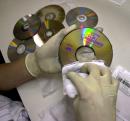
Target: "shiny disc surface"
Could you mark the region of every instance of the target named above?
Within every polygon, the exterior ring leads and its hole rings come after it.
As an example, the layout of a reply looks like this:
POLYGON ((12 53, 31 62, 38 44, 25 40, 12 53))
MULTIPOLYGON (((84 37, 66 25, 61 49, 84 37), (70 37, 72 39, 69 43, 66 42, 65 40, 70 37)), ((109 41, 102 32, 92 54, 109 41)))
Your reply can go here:
POLYGON ((8 57, 11 62, 16 60, 28 54, 29 53, 31 53, 35 51, 36 47, 35 43, 34 43, 33 39, 23 40, 22 41, 17 39, 14 39, 10 42, 7 53, 8 57))
POLYGON ((25 16, 19 20, 17 22, 14 27, 13 33, 15 37, 16 38, 22 40, 28 39, 35 35, 39 30, 41 25, 41 22, 39 17, 35 15, 27 15, 25 16))
POLYGON ((43 22, 46 20, 54 20, 58 21, 62 23, 65 17, 65 12, 63 8, 61 6, 57 5, 50 5, 46 6, 42 8, 36 13, 40 18, 42 21, 43 22))
POLYGON ((96 13, 92 10, 88 8, 82 7, 78 7, 73 9, 72 9, 68 12, 66 17, 66 21, 69 26, 75 24, 80 28, 89 27, 95 27, 97 25, 98 21, 98 17, 96 13))
POLYGON ((47 42, 49 38, 53 36, 62 29, 64 28, 64 25, 58 21, 52 20, 45 20, 44 23, 40 29, 40 31, 38 33, 41 38, 43 41, 43 42, 47 42))
POLYGON ((91 59, 103 60, 105 63, 105 65, 110 66, 112 60, 113 54, 112 46, 110 42, 106 36, 102 33, 99 31, 95 29, 89 28, 82 28, 84 29, 80 29, 74 30, 67 35, 65 37, 61 43, 60 45, 59 52, 59 59, 62 66, 76 61, 81 61, 77 59, 81 57, 79 55, 77 58, 77 54, 82 54, 81 60, 83 56, 85 58, 87 58, 91 59), (82 51, 82 46, 84 50, 82 51), (81 52, 77 52, 80 50, 81 52))

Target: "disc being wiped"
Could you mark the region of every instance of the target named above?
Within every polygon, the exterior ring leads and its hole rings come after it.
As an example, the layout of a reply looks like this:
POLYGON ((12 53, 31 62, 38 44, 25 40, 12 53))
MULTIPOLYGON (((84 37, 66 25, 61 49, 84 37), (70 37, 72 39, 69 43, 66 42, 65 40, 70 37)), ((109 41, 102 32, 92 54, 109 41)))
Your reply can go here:
POLYGON ((92 28, 90 27, 95 27, 96 26, 98 21, 98 17, 96 13, 92 10, 88 8, 82 7, 78 7, 73 9, 72 9, 68 12, 66 17, 66 21, 69 26, 75 24, 80 28, 88 27, 92 28))
POLYGON ((7 53, 8 57, 11 62, 16 60, 28 54, 29 53, 31 53, 35 51, 36 47, 35 43, 34 43, 33 39, 23 40, 22 41, 17 39, 12 39, 14 40, 10 42, 7 53))
POLYGON ((43 26, 41 27, 39 32, 38 33, 41 38, 42 39, 44 43, 48 41, 49 38, 53 36, 62 29, 64 28, 64 25, 58 21, 52 20, 45 20, 43 26))
POLYGON ((62 42, 61 42, 59 50, 59 59, 62 66, 68 64, 69 64, 76 61, 85 62, 89 62, 96 59, 97 60, 103 60, 105 64, 105 65, 110 66, 112 60, 113 54, 112 46, 110 42, 106 36, 102 33, 99 31, 95 29, 89 28, 82 28, 84 29, 80 29, 74 30, 66 35, 62 42))
POLYGON ((15 24, 13 32, 15 37, 16 38, 20 40, 23 40, 28 39, 32 37, 39 31, 41 24, 40 18, 38 16, 34 15, 30 15, 32 14, 28 15, 27 15, 17 21, 17 23, 15 24))
POLYGON ((61 6, 57 5, 50 5, 46 6, 42 8, 36 13, 40 18, 42 21, 43 22, 46 20, 54 20, 58 21, 62 23, 65 17, 65 12, 63 8, 61 6))

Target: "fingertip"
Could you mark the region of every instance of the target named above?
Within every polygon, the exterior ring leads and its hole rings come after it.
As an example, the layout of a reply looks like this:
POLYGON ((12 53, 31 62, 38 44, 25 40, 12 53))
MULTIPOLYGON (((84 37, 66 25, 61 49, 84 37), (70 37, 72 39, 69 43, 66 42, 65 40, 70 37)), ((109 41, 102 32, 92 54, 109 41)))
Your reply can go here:
POLYGON ((74 24, 70 26, 72 29, 76 29, 78 26, 75 24, 74 24))
POLYGON ((85 64, 81 67, 81 72, 86 73, 89 75, 92 75, 96 77, 99 77, 100 75, 99 67, 95 64, 89 63, 85 64))
POLYGON ((61 72, 62 68, 60 63, 57 63, 57 72, 61 72))
POLYGON ((80 79, 84 79, 76 72, 68 72, 67 75, 68 80, 69 79, 74 83, 76 83, 76 85, 82 80, 80 79), (80 80, 80 81, 79 82, 79 80, 80 80))
POLYGON ((65 29, 64 34, 67 34, 78 27, 76 26, 78 25, 74 24, 69 27, 65 29))
POLYGON ((84 64, 80 69, 81 72, 84 73, 88 73, 86 74, 90 73, 88 71, 88 67, 87 69, 88 64, 84 64))
POLYGON ((118 88, 120 83, 119 82, 118 80, 113 77, 112 82, 112 84, 118 88))
POLYGON ((84 91, 84 80, 81 79, 83 79, 78 73, 74 72, 70 72, 67 74, 67 78, 71 80, 71 81, 74 85, 78 91, 80 96, 81 95, 82 95, 84 91))
POLYGON ((107 67, 100 67, 100 72, 102 76, 106 75, 110 76, 111 74, 111 72, 109 68, 107 67))
POLYGON ((68 72, 67 74, 67 78, 71 79, 73 77, 78 73, 75 72, 68 72))

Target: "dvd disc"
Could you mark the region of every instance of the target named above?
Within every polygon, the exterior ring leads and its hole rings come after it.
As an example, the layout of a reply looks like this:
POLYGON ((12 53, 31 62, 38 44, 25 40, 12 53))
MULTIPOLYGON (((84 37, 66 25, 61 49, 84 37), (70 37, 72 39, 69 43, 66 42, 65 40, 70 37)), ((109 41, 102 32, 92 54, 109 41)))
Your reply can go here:
POLYGON ((64 25, 58 21, 52 20, 45 20, 43 25, 41 27, 39 32, 38 33, 41 38, 45 44, 46 41, 47 43, 47 40, 58 32, 65 27, 64 26, 64 25))
POLYGON ((16 39, 12 39, 14 40, 10 42, 7 53, 8 57, 11 62, 16 60, 28 54, 29 53, 31 53, 35 51, 36 47, 35 43, 34 43, 33 39, 25 40, 21 40, 23 41, 16 39))
POLYGON ((72 9, 68 12, 66 17, 66 21, 69 26, 75 24, 80 28, 88 27, 92 28, 90 27, 95 27, 96 26, 98 21, 98 17, 96 13, 92 10, 88 8, 82 7, 78 7, 73 9, 72 9))
POLYGON ((65 17, 65 12, 63 8, 61 6, 57 5, 50 5, 46 6, 42 8, 36 13, 40 18, 43 23, 45 20, 54 20, 58 21, 62 23, 65 17))
POLYGON ((23 40, 28 39, 35 35, 39 30, 41 25, 41 22, 39 17, 35 15, 30 15, 32 14, 28 15, 27 15, 22 18, 18 20, 14 27, 13 33, 16 38, 20 40, 23 40))
POLYGON ((76 61, 82 61, 86 62, 87 61, 91 61, 96 59, 97 60, 103 60, 105 64, 105 65, 110 66, 112 60, 113 54, 112 46, 110 42, 106 36, 102 33, 99 31, 95 29, 89 28, 82 28, 84 29, 80 29, 74 30, 67 35, 65 37, 61 43, 60 45, 59 52, 59 59, 62 66, 66 64, 69 64, 76 61))

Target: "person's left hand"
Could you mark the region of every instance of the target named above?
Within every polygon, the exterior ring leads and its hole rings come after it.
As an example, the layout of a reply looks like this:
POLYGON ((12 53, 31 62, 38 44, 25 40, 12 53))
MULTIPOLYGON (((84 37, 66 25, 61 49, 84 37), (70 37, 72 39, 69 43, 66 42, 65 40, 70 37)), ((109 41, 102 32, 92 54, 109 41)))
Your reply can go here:
POLYGON ((61 42, 65 36, 67 34, 71 31, 75 29, 76 29, 76 25, 73 25, 68 28, 63 29, 55 35, 49 39, 47 43, 46 43, 35 51, 36 52, 27 55, 25 61, 25 62, 27 69, 32 76, 36 77, 40 74, 44 72, 49 73, 55 73, 61 71, 61 66, 59 62, 58 55, 59 46, 61 42))

